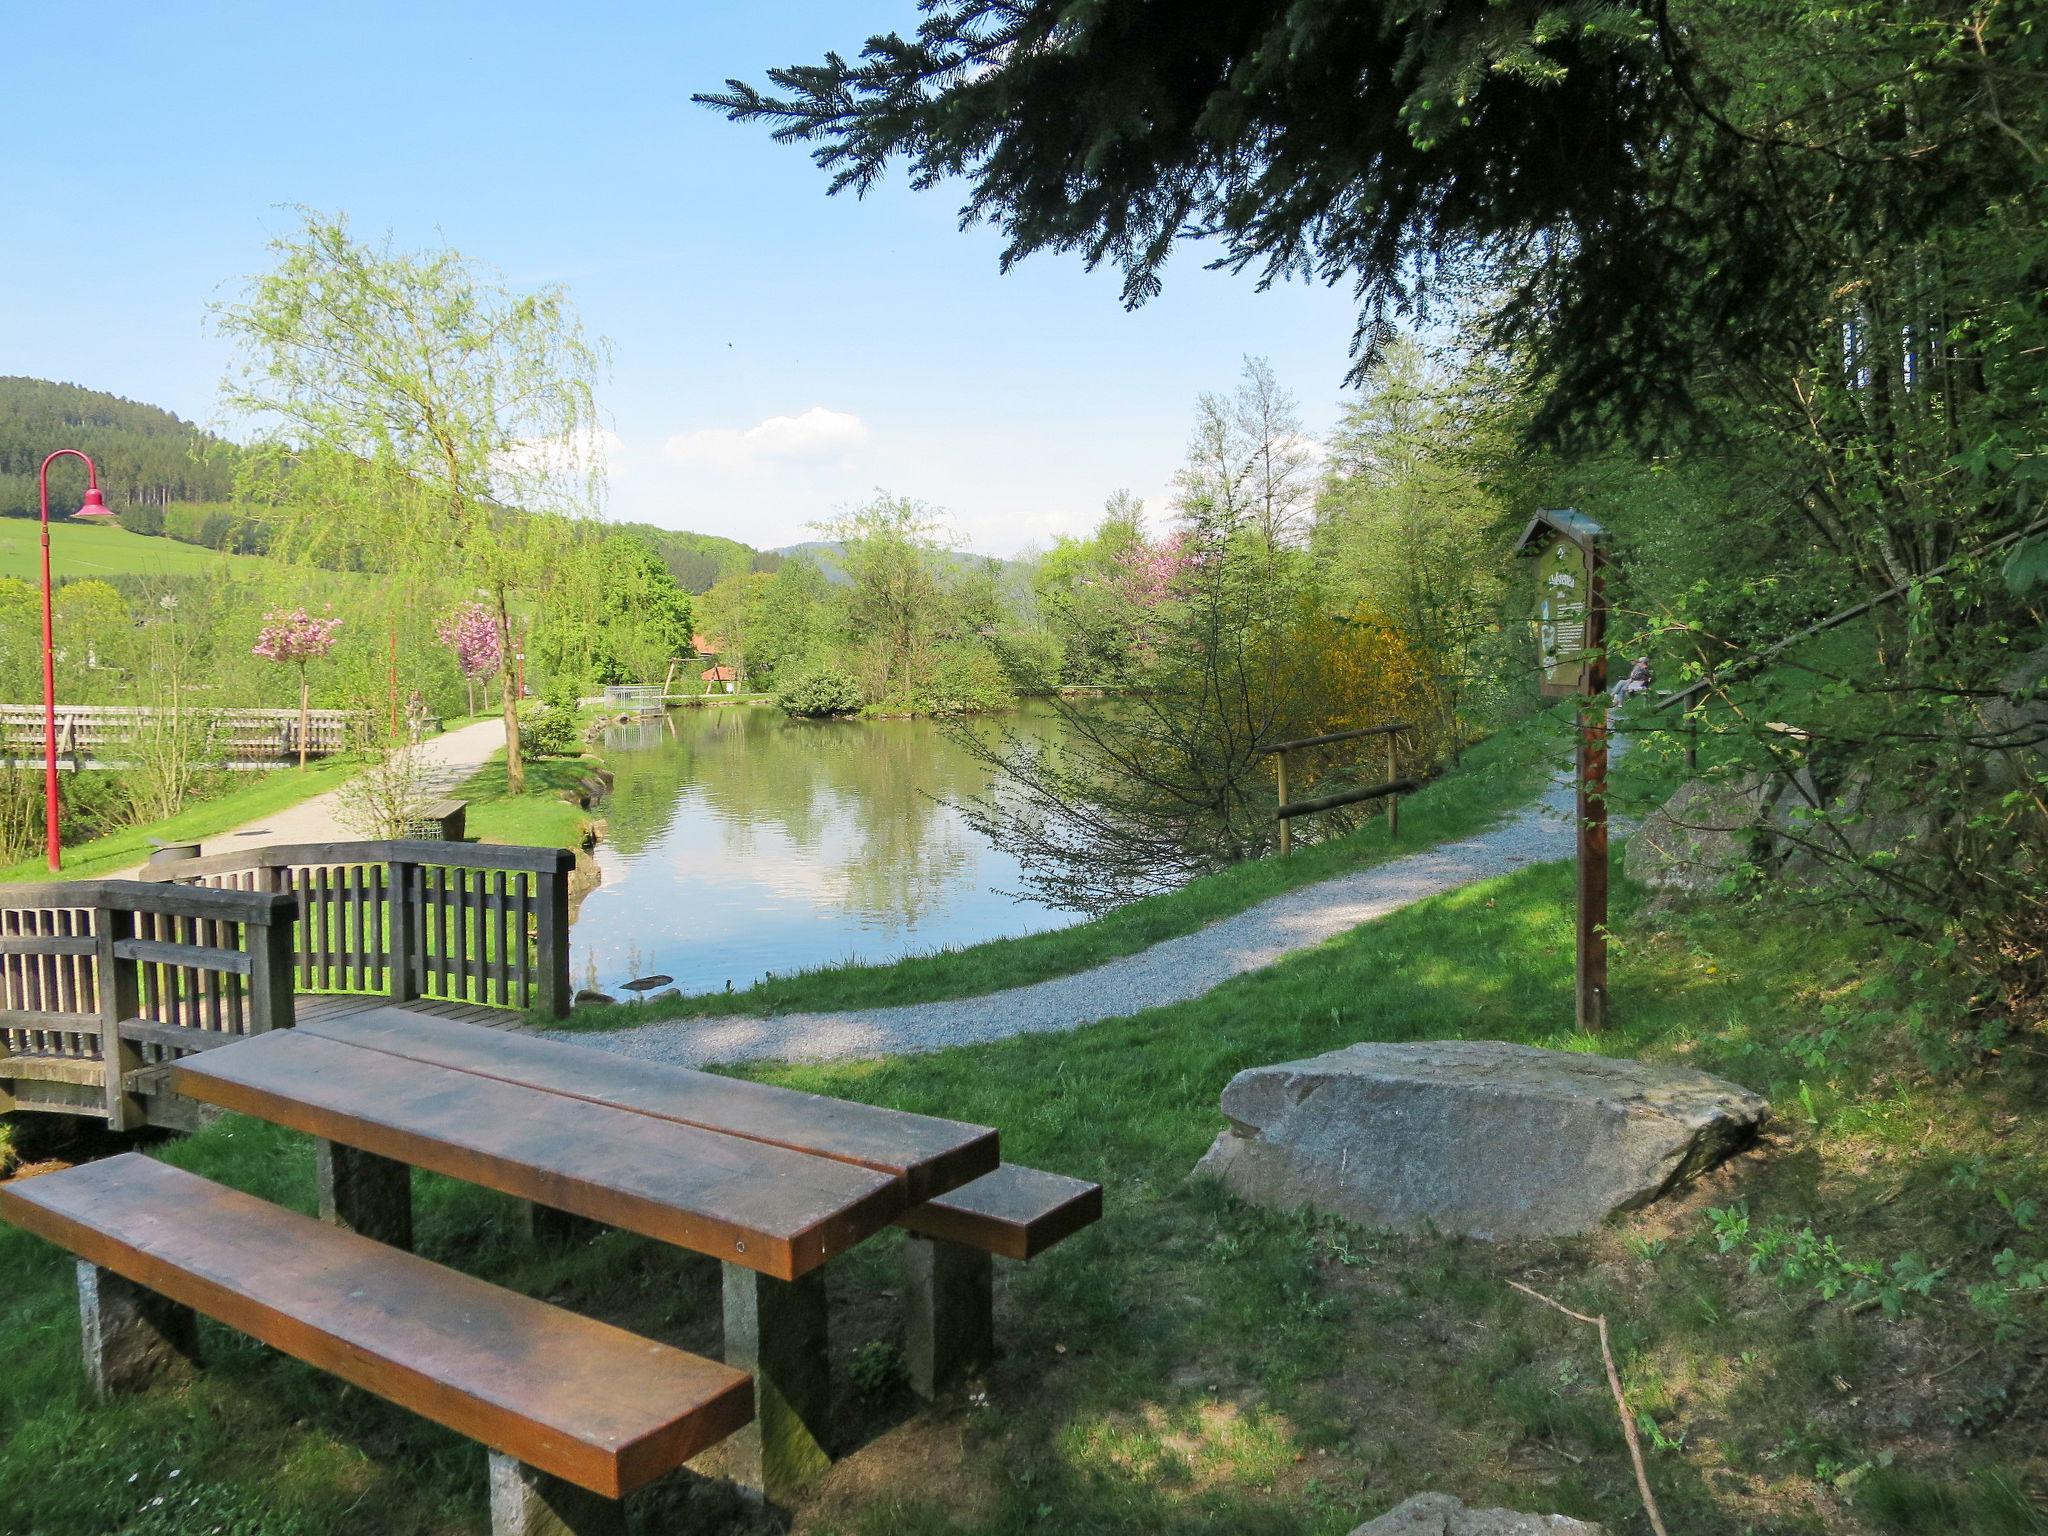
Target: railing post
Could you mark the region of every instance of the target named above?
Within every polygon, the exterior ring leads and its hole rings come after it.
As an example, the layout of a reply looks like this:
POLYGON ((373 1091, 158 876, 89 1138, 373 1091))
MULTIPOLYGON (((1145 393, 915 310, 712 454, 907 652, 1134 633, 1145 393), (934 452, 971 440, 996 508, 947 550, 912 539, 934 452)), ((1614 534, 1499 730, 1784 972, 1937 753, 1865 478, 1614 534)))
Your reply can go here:
POLYGON ((388 875, 387 890, 389 961, 386 990, 394 1003, 416 999, 420 993, 411 963, 419 914, 412 904, 411 889, 418 865, 393 858, 387 865, 388 875))
POLYGON ((296 915, 294 899, 279 892, 268 921, 249 920, 245 925, 247 950, 250 958, 248 1031, 251 1035, 294 1026, 295 1018, 296 955, 294 942, 296 915))
MULTIPOLYGON (((1396 730, 1386 734, 1387 782, 1392 783, 1398 780, 1396 743, 1400 732, 1396 730)), ((1399 836, 1399 793, 1388 793, 1387 820, 1389 840, 1399 836)))
POLYGON ((570 1010, 569 869, 566 857, 554 869, 535 873, 540 993, 537 1005, 554 1018, 565 1017, 570 1010))
POLYGON ((96 972, 106 1115, 110 1130, 126 1131, 142 1127, 146 1118, 143 1108, 127 1090, 127 1076, 142 1066, 140 1051, 122 1035, 121 1024, 137 1017, 140 1009, 139 967, 136 961, 116 955, 116 945, 135 934, 134 912, 99 902, 94 911, 96 972))
MULTIPOLYGON (((1277 793, 1276 809, 1284 812, 1288 799, 1287 754, 1284 748, 1275 754, 1277 793)), ((1279 819, 1279 852, 1283 857, 1291 852, 1292 835, 1291 830, 1291 821, 1282 814, 1279 819)))

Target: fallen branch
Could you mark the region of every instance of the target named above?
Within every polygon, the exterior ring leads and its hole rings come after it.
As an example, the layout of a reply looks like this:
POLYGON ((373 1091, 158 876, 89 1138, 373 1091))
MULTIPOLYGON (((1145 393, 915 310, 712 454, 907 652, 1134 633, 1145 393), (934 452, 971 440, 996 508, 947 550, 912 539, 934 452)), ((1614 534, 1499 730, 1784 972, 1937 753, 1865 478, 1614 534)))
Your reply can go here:
POLYGON ((1669 1536, 1649 1484, 1637 1429, 1626 1399, 1611 1349, 1608 1326, 1604 1316, 1590 1316, 1569 1309, 1553 1299, 1517 1281, 1508 1280, 1511 1287, 1552 1308, 1567 1317, 1596 1328, 1608 1382, 1617 1410, 1632 1462, 1641 1500, 1653 1531, 1659 1536, 1669 1536))

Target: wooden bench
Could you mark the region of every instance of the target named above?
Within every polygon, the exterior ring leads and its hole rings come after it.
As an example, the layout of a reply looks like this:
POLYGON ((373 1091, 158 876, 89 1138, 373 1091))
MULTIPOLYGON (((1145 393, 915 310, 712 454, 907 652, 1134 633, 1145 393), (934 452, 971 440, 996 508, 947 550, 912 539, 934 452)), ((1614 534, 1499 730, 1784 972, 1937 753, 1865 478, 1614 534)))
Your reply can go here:
POLYGON ((466 828, 466 800, 449 798, 433 801, 421 806, 415 815, 408 818, 400 835, 404 839, 459 842, 463 840, 466 828))
POLYGON ((77 1254, 86 1368, 96 1391, 112 1395, 178 1377, 197 1365, 196 1314, 203 1314, 489 1447, 493 1536, 624 1536, 623 1497, 742 1428, 753 1415, 753 1393, 745 1373, 475 1280, 358 1235, 342 1231, 134 1153, 0 1187, 0 1216, 77 1254))

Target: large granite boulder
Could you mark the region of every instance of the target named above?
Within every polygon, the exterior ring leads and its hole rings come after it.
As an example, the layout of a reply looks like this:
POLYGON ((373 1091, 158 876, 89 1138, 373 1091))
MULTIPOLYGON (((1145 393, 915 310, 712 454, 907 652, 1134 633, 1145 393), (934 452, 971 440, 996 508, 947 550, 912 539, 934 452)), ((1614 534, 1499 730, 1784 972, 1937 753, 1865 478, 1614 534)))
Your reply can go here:
POLYGON ((1370 1226, 1408 1232, 1431 1231, 1490 1239, 1561 1236, 1590 1231, 1613 1213, 1646 1205, 1751 1141, 1769 1112, 1763 1098, 1738 1085, 1689 1069, 1494 1042, 1363 1043, 1306 1060, 1240 1072, 1223 1091, 1222 1107, 1230 1122, 1196 1169, 1219 1177, 1243 1199, 1288 1208, 1305 1204, 1370 1226))
POLYGON ((1350 1536, 1605 1536, 1605 1527, 1559 1515, 1530 1515, 1503 1509, 1473 1509, 1447 1494, 1429 1493, 1414 1497, 1375 1520, 1357 1527, 1350 1536))
POLYGON ((1690 780, 1630 835, 1622 863, 1628 877, 1656 891, 1684 895, 1711 895, 1730 876, 1768 851, 1771 815, 1782 797, 1783 787, 1761 776, 1749 775, 1725 784, 1690 780))

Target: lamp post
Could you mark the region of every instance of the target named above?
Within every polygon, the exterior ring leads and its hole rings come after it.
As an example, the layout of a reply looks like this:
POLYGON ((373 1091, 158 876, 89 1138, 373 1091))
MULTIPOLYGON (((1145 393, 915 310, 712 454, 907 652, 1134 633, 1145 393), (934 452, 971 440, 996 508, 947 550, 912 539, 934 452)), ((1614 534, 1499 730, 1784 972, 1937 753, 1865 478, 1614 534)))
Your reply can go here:
POLYGON ((116 516, 104 504, 92 459, 80 450, 65 448, 51 453, 42 460, 39 470, 43 675, 44 679, 46 843, 49 870, 60 870, 60 825, 56 752, 55 690, 49 519, 48 473, 52 463, 60 457, 76 457, 87 466, 88 487, 82 508, 71 516, 76 521, 103 522, 116 516))

